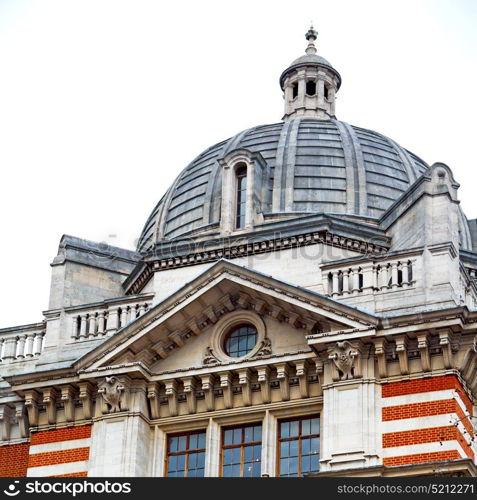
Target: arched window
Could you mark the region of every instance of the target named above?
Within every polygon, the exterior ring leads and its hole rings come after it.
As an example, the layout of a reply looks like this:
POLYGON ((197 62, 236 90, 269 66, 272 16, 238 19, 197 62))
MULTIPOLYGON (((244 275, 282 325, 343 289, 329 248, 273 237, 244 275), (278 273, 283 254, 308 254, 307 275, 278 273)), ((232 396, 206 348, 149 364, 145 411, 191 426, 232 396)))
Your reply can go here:
POLYGON ((316 93, 316 82, 312 80, 308 80, 306 83, 306 94, 309 96, 314 96, 316 93))
POLYGON ((250 352, 255 346, 257 342, 257 330, 253 325, 245 324, 247 325, 242 325, 231 330, 226 336, 224 340, 224 350, 227 355, 235 358, 244 356, 250 352))
POLYGON ((236 175, 236 228, 239 229, 245 227, 246 209, 246 202, 247 180, 247 168, 244 166, 237 168, 236 175))
POLYGON ((298 83, 294 83, 292 87, 292 97, 293 99, 297 97, 298 95, 298 83))

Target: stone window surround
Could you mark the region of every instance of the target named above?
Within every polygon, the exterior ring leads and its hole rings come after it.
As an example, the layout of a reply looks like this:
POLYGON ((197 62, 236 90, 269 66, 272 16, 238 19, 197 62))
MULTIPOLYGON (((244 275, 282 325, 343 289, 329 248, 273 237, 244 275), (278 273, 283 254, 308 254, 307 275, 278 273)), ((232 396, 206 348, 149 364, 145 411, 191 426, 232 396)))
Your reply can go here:
POLYGON ((267 335, 266 326, 262 318, 254 312, 247 310, 237 310, 222 317, 216 324, 212 332, 211 341, 211 348, 218 361, 225 362, 236 361, 234 362, 244 361, 253 357, 260 349, 267 335), (227 355, 224 349, 224 341, 226 336, 233 328, 245 324, 250 324, 257 330, 257 341, 255 347, 245 355, 241 357, 231 357, 227 355))
MULTIPOLYGON (((249 408, 247 412, 243 412, 243 409, 238 409, 232 414, 212 416, 205 415, 201 418, 193 421, 183 419, 179 422, 170 422, 166 424, 159 424, 154 427, 153 452, 153 464, 150 473, 152 477, 164 477, 166 473, 166 451, 168 434, 206 430, 205 477, 220 477, 220 460, 222 428, 241 424, 262 423, 262 459, 261 476, 278 477, 278 420, 316 415, 322 416, 322 402, 310 399, 306 402, 302 400, 300 405, 292 405, 280 403, 279 407, 268 409, 261 408, 254 410, 249 408)), ((323 424, 323 418, 320 418, 320 441, 322 438, 324 429, 323 424)))

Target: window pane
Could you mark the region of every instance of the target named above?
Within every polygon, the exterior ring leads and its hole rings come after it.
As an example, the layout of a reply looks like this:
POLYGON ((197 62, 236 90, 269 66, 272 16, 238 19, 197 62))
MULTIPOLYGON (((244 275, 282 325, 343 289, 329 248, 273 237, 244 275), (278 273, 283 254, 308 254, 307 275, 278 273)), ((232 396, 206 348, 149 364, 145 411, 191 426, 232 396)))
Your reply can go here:
POLYGON ((281 437, 283 437, 285 438, 290 436, 290 422, 282 422, 281 425, 281 437))
POLYGON ((197 455, 196 453, 193 453, 189 454, 188 468, 191 469, 195 469, 197 465, 197 455))
POLYGON ((176 437, 171 437, 170 440, 170 451, 173 452, 177 451, 178 445, 178 438, 176 437))
POLYGON ((254 441, 253 432, 254 427, 246 427, 244 430, 244 442, 252 442, 254 441))
POLYGON ((231 465, 228 465, 223 467, 223 477, 233 477, 233 470, 231 465))
POLYGON ((182 451, 186 450, 187 436, 180 436, 179 438, 178 447, 178 451, 182 451))
POLYGON ((242 428, 238 428, 233 430, 233 442, 234 444, 238 444, 242 442, 242 428))
POLYGON ((198 434, 198 449, 205 449, 205 447, 206 433, 202 433, 198 434))
POLYGON ((260 460, 261 460, 261 445, 256 445, 254 446, 253 447, 253 456, 255 461, 260 460))
POLYGON ((177 457, 175 456, 171 456, 169 459, 168 467, 170 471, 176 470, 177 466, 177 457))
POLYGON ((320 431, 319 426, 319 422, 320 422, 319 418, 313 418, 311 422, 311 433, 314 434, 319 434, 320 431))
POLYGON ((289 447, 290 445, 289 452, 289 456, 293 457, 297 457, 299 453, 299 442, 298 440, 294 440, 289 442, 289 447))
POLYGON ((233 435, 233 431, 231 430, 225 430, 224 435, 224 443, 225 445, 229 445, 232 444, 233 435))
POLYGON ((292 473, 298 473, 298 457, 294 457, 289 459, 289 472, 292 473))
POLYGON ((318 453, 319 453, 319 438, 312 438, 311 441, 311 453, 315 454, 318 453))
POLYGON ((232 449, 225 449, 224 452, 223 456, 223 460, 224 464, 231 464, 232 462, 232 449))
POLYGON ((289 442, 287 441, 285 441, 280 443, 280 456, 283 457, 288 457, 289 455, 289 442))
POLYGON ((205 464, 205 452, 201 452, 197 454, 197 467, 200 468, 204 468, 205 464))
POLYGON ((239 447, 232 449, 232 463, 235 464, 240 464, 241 450, 241 448, 239 447))
POLYGON ((291 422, 290 423, 290 435, 291 437, 298 436, 299 434, 299 421, 293 421, 291 422))
POLYGON ((288 467, 289 459, 287 458, 281 458, 280 461, 280 473, 283 474, 288 474, 288 467))
POLYGON ((310 458, 310 471, 318 471, 319 469, 319 455, 312 455, 310 458))
POLYGON ((185 459, 186 455, 185 454, 183 455, 178 455, 177 458, 177 470, 184 470, 185 468, 185 459))
POLYGON ((244 461, 247 462, 252 462, 253 458, 253 446, 247 446, 245 447, 244 448, 244 461))
POLYGON ((191 434, 189 438, 189 449, 193 450, 197 448, 197 434, 191 434))
POLYGON ((253 472, 252 476, 255 477, 260 477, 261 475, 261 462, 255 462, 253 465, 253 472))
POLYGON ((262 438, 262 427, 261 425, 259 426, 255 426, 254 429, 254 433, 253 440, 256 442, 261 442, 262 438))
POLYGON ((310 435, 311 431, 311 419, 306 419, 302 421, 302 435, 305 436, 310 435))
POLYGON ((310 446, 311 442, 310 438, 306 438, 302 439, 302 455, 309 455, 310 453, 310 446))

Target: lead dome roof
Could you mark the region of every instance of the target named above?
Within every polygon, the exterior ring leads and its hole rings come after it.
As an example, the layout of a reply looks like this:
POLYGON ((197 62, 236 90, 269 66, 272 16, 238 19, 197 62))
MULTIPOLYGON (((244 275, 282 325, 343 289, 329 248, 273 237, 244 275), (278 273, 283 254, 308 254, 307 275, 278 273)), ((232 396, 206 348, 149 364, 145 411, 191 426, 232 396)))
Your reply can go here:
POLYGON ((235 149, 246 149, 253 153, 259 153, 268 166, 272 189, 283 191, 282 201, 275 213, 345 213, 378 218, 427 169, 427 163, 382 134, 336 120, 321 120, 313 118, 299 118, 283 122, 253 127, 208 148, 185 168, 153 210, 146 223, 139 239, 137 250, 142 253, 150 251, 158 241, 191 236, 219 223, 221 196, 221 168, 219 160, 235 149), (290 201, 285 205, 285 190, 290 201))

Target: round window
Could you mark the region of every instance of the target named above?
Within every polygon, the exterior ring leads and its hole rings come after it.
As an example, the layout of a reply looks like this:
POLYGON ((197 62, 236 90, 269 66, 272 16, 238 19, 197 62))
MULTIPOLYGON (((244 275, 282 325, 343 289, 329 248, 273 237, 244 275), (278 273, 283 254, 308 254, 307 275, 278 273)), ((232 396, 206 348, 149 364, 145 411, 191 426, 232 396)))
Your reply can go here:
POLYGON ((250 352, 255 346, 257 342, 257 331, 255 327, 251 325, 243 325, 236 327, 226 335, 224 343, 224 350, 228 356, 236 358, 244 356, 250 352))

